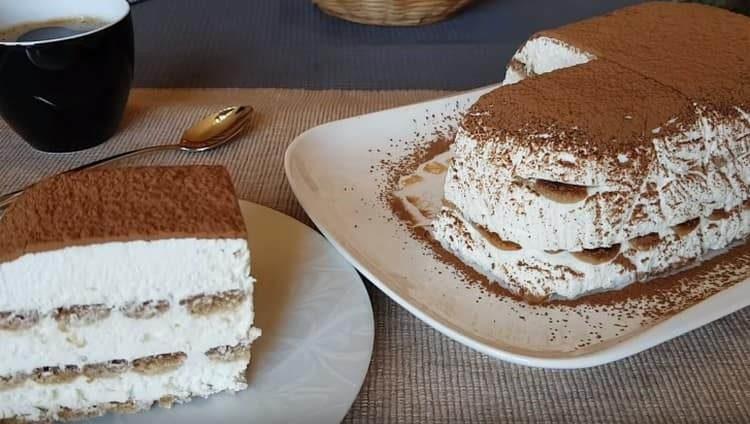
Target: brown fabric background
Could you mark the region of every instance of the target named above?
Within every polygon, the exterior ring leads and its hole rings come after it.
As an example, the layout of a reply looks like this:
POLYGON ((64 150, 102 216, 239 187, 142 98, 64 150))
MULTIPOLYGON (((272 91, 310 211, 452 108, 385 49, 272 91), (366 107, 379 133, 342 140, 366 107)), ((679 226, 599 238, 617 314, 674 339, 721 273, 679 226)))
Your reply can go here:
MULTIPOLYGON (((615 422, 659 423, 672 422, 750 422, 750 307, 650 350, 618 362, 590 369, 569 371, 531 369, 504 363, 477 353, 445 337, 423 324, 368 283, 374 307, 376 328, 374 353, 367 380, 344 422, 351 423, 412 422, 458 423, 511 422, 557 423, 564 422, 608 423, 615 422)), ((235 90, 134 90, 122 131, 105 145, 76 154, 51 155, 33 151, 0 121, 0 193, 15 189, 52 174, 120 151, 174 140, 191 122, 225 104, 248 103, 257 109, 253 130, 237 142, 217 151, 192 155, 178 152, 162 153, 134 160, 130 164, 177 164, 198 163, 223 164, 230 170, 241 198, 277 209, 310 224, 285 180, 282 163, 286 146, 303 130, 331 120, 437 97, 448 93, 432 91, 315 91, 264 89, 235 90)))

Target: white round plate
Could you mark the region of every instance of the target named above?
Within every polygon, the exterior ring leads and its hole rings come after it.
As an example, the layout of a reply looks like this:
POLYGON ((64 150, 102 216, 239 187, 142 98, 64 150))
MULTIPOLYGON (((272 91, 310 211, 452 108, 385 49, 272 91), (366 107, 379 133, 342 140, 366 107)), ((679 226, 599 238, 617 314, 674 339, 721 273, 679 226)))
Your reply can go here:
POLYGON ((189 403, 169 409, 155 408, 150 411, 132 415, 110 415, 97 419, 95 423, 201 423, 336 423, 342 420, 358 393, 368 368, 372 351, 374 328, 372 310, 368 294, 358 274, 319 233, 290 217, 260 205, 242 201, 240 205, 248 229, 252 260, 252 272, 257 281, 255 292, 256 326, 262 329, 264 335, 252 345, 252 359, 248 374, 249 389, 235 394, 222 394, 206 399, 196 399, 189 403))

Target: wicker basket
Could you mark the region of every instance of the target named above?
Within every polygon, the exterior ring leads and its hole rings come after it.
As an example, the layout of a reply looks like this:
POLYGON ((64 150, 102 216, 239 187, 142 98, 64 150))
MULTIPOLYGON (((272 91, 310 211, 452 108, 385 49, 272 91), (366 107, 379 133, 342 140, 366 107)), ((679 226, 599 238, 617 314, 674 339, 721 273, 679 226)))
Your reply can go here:
POLYGON ((364 24, 395 26, 412 26, 433 23, 444 19, 470 3, 473 0, 313 0, 324 12, 343 19, 364 24))

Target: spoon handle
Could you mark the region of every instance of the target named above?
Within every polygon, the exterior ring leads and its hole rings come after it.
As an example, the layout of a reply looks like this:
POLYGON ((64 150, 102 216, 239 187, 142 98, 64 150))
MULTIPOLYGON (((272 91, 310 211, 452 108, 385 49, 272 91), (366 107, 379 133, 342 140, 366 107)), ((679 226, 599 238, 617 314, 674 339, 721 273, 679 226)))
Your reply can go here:
MULTIPOLYGON (((182 148, 176 144, 172 144, 170 145, 162 145, 146 147, 121 153, 80 166, 63 172, 58 175, 60 175, 96 168, 117 161, 142 155, 143 154, 171 150, 176 150, 182 148)), ((7 207, 29 188, 30 186, 16 191, 0 195, 0 209, 7 207)))
POLYGON ((65 171, 62 174, 72 173, 81 171, 100 167, 107 164, 125 159, 143 155, 144 154, 170 150, 175 150, 180 149, 180 146, 175 144, 171 144, 169 145, 159 145, 146 147, 124 152, 105 158, 65 171))

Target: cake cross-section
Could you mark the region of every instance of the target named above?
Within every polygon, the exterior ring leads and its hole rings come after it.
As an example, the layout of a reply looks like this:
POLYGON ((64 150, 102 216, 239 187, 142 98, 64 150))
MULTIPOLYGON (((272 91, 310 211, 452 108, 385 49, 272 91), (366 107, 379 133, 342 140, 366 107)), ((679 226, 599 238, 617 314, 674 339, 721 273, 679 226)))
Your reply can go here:
POLYGON ((750 194, 750 60, 750 19, 724 10, 695 4, 648 3, 534 35, 517 51, 507 69, 505 85, 481 97, 464 116, 453 146, 454 157, 445 181, 445 207, 434 223, 435 236, 443 246, 508 288, 531 299, 574 298, 591 292, 613 289, 685 266, 748 235, 750 228, 747 205, 750 194), (520 247, 511 251, 497 248, 497 239, 520 247))
POLYGON ((224 391, 237 391, 246 387, 244 374, 250 358, 250 345, 261 333, 254 325, 253 286, 246 229, 230 177, 224 168, 208 166, 103 169, 63 175, 38 183, 14 203, 0 220, 0 419, 21 421, 70 420, 115 412, 132 412, 224 391))

